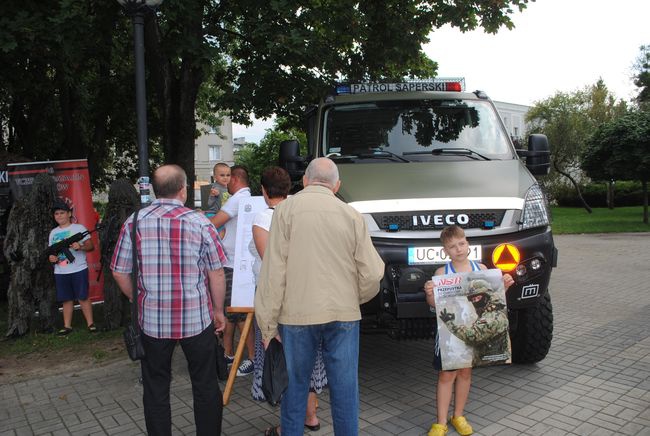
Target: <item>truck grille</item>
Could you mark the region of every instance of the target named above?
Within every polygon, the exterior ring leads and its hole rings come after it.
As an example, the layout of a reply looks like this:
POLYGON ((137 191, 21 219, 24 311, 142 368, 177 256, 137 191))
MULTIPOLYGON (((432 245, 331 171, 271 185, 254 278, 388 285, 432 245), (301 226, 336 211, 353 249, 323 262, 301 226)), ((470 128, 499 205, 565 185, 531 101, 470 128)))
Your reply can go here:
POLYGON ((381 230, 439 230, 451 224, 457 224, 461 227, 466 229, 491 227, 500 225, 506 211, 500 210, 481 210, 481 212, 460 210, 449 210, 445 211, 416 211, 384 213, 373 213, 372 216, 381 230))

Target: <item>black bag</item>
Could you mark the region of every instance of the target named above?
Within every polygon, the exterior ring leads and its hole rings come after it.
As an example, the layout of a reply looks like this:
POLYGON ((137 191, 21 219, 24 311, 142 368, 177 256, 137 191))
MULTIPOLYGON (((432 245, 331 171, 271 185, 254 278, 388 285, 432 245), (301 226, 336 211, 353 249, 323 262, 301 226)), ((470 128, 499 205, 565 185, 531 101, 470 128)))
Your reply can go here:
POLYGON ((227 379, 229 374, 228 373, 228 369, 225 357, 225 350, 222 344, 222 340, 220 336, 216 336, 216 360, 217 376, 219 380, 223 381, 227 379))
POLYGON ((145 353, 142 341, 141 332, 138 321, 138 309, 137 305, 138 287, 137 281, 138 269, 137 256, 136 233, 136 226, 139 209, 136 209, 133 220, 132 233, 132 246, 133 262, 131 275, 133 292, 131 306, 131 322, 126 328, 123 333, 125 345, 130 359, 134 361, 145 359, 145 353))
POLYGON ((287 388, 288 384, 288 376, 284 352, 282 344, 274 337, 270 342, 265 352, 262 382, 261 388, 269 404, 273 406, 277 405, 280 401, 283 394, 287 388))
POLYGON ((145 356, 144 348, 143 348, 141 335, 139 329, 135 329, 132 324, 127 326, 123 333, 124 340, 127 351, 129 356, 131 360, 135 361, 143 359, 145 356))

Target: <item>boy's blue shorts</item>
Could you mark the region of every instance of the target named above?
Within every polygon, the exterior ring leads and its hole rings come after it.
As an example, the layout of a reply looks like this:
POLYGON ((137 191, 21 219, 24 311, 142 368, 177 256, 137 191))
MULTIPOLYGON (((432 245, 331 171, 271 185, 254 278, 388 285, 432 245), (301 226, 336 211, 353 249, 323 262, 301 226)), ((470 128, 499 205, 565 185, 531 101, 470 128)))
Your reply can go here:
POLYGON ((85 269, 74 273, 66 274, 55 274, 54 273, 57 293, 57 301, 60 302, 76 300, 86 300, 88 297, 89 284, 88 277, 88 268, 85 269))

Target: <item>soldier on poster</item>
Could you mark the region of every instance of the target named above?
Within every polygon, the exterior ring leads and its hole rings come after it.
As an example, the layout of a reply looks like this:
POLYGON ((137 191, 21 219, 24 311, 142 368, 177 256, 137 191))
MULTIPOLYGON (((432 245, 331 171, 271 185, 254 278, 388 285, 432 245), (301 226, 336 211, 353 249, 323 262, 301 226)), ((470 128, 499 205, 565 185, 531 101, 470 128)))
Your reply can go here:
POLYGON ((501 271, 496 269, 459 273, 433 277, 437 316, 442 366, 445 370, 501 364, 511 362, 511 349, 508 331, 508 322, 505 293, 501 271))

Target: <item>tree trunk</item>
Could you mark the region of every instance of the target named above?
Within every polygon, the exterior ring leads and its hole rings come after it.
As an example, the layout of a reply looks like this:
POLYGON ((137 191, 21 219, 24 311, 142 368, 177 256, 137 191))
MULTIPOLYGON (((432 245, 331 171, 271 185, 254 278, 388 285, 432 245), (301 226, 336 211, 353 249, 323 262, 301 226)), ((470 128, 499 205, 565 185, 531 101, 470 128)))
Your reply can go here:
POLYGON ((101 54, 98 56, 99 64, 98 68, 99 84, 96 95, 97 101, 102 103, 96 105, 96 112, 93 121, 92 150, 87 156, 92 185, 94 186, 98 179, 105 180, 106 168, 106 163, 110 153, 115 149, 107 144, 107 130, 109 119, 109 113, 113 103, 114 97, 114 93, 111 81, 111 66, 110 61, 113 49, 112 45, 113 31, 118 15, 106 13, 100 15, 106 18, 98 22, 98 26, 103 29, 101 42, 95 49, 101 54))
MULTIPOLYGON (((187 205, 193 208, 194 200, 194 188, 195 174, 194 155, 196 127, 195 116, 196 99, 201 85, 204 79, 204 71, 208 68, 209 62, 196 53, 188 51, 183 53, 179 67, 174 67, 172 61, 165 56, 160 43, 161 37, 157 23, 153 18, 146 21, 145 41, 152 79, 156 90, 157 102, 162 117, 164 129, 162 141, 165 158, 165 163, 172 163, 181 166, 186 172, 189 187, 188 192, 187 205)), ((186 22, 179 24, 183 28, 183 32, 196 34, 197 41, 202 38, 203 32, 202 13, 186 13, 186 22)), ((189 7, 202 9, 205 2, 191 2, 189 7)))
POLYGON ((610 209, 614 209, 614 183, 611 179, 607 184, 607 207, 610 209))
POLYGON ((80 100, 74 86, 67 84, 71 82, 64 73, 60 71, 64 69, 61 64, 57 73, 57 80, 59 95, 59 107, 61 116, 62 130, 63 134, 61 147, 57 157, 76 158, 87 158, 87 152, 82 143, 83 143, 80 133, 83 127, 79 125, 80 119, 77 115, 80 100))
POLYGON ((578 184, 571 175, 567 172, 561 170, 555 161, 553 161, 553 166, 556 171, 570 180, 576 190, 576 192, 585 209, 588 213, 592 213, 592 209, 587 203, 584 199, 582 195, 578 184))
POLYGON ((643 222, 648 225, 648 183, 647 179, 642 181, 643 199, 643 222))
POLYGON ((34 152, 33 141, 31 137, 32 130, 28 127, 30 126, 25 114, 25 106, 20 96, 15 93, 11 106, 10 124, 13 135, 12 147, 7 150, 11 152, 30 158, 34 158, 34 152))

